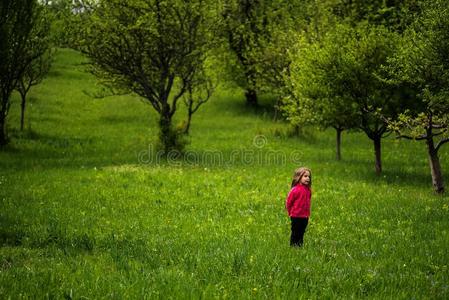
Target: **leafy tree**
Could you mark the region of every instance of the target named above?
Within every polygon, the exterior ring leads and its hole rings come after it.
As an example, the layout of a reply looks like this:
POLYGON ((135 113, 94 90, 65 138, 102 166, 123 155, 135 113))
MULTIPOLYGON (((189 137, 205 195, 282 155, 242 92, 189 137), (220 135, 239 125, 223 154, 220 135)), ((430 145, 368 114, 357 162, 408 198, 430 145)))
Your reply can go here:
POLYGON ((256 79, 257 73, 255 68, 257 63, 252 51, 260 46, 259 38, 265 32, 261 18, 256 18, 261 14, 262 8, 257 0, 231 0, 226 2, 225 9, 223 14, 225 22, 225 30, 231 51, 235 53, 238 65, 241 69, 243 75, 238 80, 245 90, 245 95, 247 103, 251 105, 257 105, 257 86, 256 79))
POLYGON ((0 146, 4 145, 8 143, 8 138, 6 128, 6 120, 10 106, 10 96, 28 66, 40 54, 29 55, 28 49, 30 36, 34 25, 40 13, 40 8, 35 0, 2 0, 0 3, 0 98, 0 146))
POLYGON ((339 87, 335 85, 334 80, 340 76, 340 70, 333 66, 336 60, 341 60, 341 57, 334 56, 337 53, 344 54, 340 52, 340 46, 335 39, 339 39, 338 35, 332 35, 328 34, 323 45, 319 42, 309 43, 303 37, 297 45, 297 49, 291 53, 292 58, 291 73, 287 80, 290 81, 289 93, 283 100, 283 104, 282 109, 289 122, 297 126, 312 125, 316 125, 324 129, 331 127, 336 130, 336 159, 341 161, 341 134, 344 130, 353 129, 357 127, 358 114, 350 98, 340 95, 339 87))
POLYGON ((282 86, 282 73, 290 65, 285 53, 290 45, 291 34, 299 23, 300 18, 294 13, 299 12, 300 3, 307 1, 296 2, 257 0, 226 0, 223 14, 225 35, 231 51, 235 55, 237 66, 234 79, 244 90, 247 103, 253 106, 258 106, 257 94, 262 91, 275 91, 282 86))
POLYGON ((33 28, 28 41, 27 52, 28 59, 32 59, 30 63, 26 67, 23 74, 17 83, 16 89, 21 96, 21 114, 20 129, 23 130, 26 105, 26 97, 32 86, 39 84, 47 74, 51 67, 53 52, 51 48, 49 33, 50 27, 50 23, 46 13, 42 13, 42 15, 37 19, 34 27, 33 28))
POLYGON ((99 2, 98 0, 46 0, 41 2, 46 8, 49 13, 48 16, 51 21, 51 33, 52 43, 60 47, 68 47, 78 50, 80 46, 79 44, 84 24, 87 22, 88 15, 93 11, 99 2))
POLYGON ((365 22, 372 25, 380 25, 397 32, 402 32, 411 24, 414 19, 421 11, 421 5, 426 1, 422 0, 388 0, 384 1, 374 0, 331 0, 333 14, 341 20, 343 20, 354 26, 362 22, 365 22))
POLYGON ((428 3, 424 13, 405 34, 403 44, 395 57, 391 61, 392 66, 390 72, 394 82, 406 83, 412 87, 419 102, 415 107, 411 107, 396 119, 390 120, 390 128, 396 131, 400 137, 425 141, 429 158, 433 187, 437 193, 444 193, 444 185, 438 153, 442 145, 449 142, 449 2, 442 0, 438 0, 428 3))
POLYGON ((213 35, 211 30, 217 22, 216 13, 213 4, 204 0, 186 1, 182 0, 174 1, 150 1, 136 0, 124 2, 117 0, 100 2, 98 9, 94 11, 84 37, 83 50, 90 59, 91 71, 106 85, 110 87, 115 91, 133 92, 145 99, 156 111, 159 115, 160 141, 165 152, 181 147, 178 134, 172 125, 172 119, 177 109, 178 100, 190 89, 195 88, 196 74, 202 70, 206 52, 213 40, 213 35))
POLYGON ((372 140, 374 145, 376 174, 380 174, 382 170, 381 157, 381 140, 389 131, 387 125, 376 117, 375 110, 380 108, 387 116, 396 116, 403 110, 400 96, 403 92, 403 87, 385 83, 380 76, 388 57, 392 56, 395 50, 395 35, 380 27, 360 26, 354 29, 345 25, 338 25, 335 30, 326 34, 320 44, 312 45, 299 53, 296 80, 292 80, 297 100, 297 108, 290 108, 290 113, 302 120, 310 120, 316 123, 321 123, 324 127, 331 126, 337 130, 337 146, 338 142, 338 132, 344 129, 358 127, 372 140))

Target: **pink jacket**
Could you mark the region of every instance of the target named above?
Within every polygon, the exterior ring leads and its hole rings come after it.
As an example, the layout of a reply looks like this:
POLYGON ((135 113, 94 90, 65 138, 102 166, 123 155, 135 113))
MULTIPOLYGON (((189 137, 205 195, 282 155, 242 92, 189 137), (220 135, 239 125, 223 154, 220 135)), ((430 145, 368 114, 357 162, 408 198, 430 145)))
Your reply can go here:
POLYGON ((288 195, 286 202, 286 208, 290 217, 295 217, 306 218, 310 217, 311 197, 311 189, 307 186, 302 185, 298 184, 291 189, 288 195))

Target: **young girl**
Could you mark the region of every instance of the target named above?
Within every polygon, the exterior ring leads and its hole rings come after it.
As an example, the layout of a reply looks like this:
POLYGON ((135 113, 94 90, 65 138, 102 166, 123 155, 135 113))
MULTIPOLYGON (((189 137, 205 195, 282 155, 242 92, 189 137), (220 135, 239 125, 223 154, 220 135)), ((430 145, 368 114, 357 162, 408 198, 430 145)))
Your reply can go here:
POLYGON ((304 233, 308 224, 308 219, 310 215, 311 192, 312 178, 310 169, 302 167, 295 170, 292 182, 292 188, 289 193, 286 202, 286 208, 291 219, 291 233, 290 246, 302 246, 304 233))

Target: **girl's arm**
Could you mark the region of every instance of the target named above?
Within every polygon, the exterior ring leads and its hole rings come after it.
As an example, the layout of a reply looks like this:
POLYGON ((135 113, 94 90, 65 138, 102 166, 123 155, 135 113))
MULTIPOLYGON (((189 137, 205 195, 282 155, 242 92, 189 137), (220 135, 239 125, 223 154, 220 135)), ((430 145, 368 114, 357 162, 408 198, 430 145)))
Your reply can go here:
POLYGON ((286 201, 286 209, 289 211, 293 204, 296 197, 297 191, 296 193, 296 189, 292 189, 289 193, 286 201))

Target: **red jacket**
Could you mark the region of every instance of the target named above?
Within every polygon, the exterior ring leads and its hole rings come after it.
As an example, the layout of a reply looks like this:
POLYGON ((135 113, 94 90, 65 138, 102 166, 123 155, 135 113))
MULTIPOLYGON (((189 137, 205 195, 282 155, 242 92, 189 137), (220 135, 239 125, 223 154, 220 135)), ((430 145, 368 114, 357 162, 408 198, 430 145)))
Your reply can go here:
POLYGON ((290 217, 294 217, 307 218, 310 216, 311 196, 311 189, 307 186, 302 185, 298 184, 291 189, 288 195, 286 202, 286 208, 290 217))

